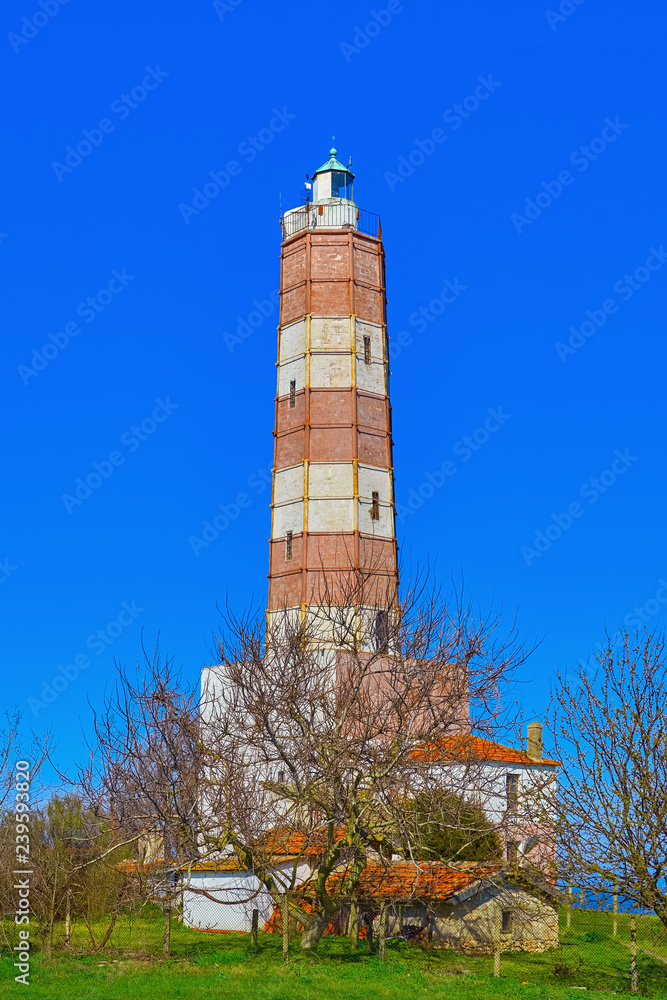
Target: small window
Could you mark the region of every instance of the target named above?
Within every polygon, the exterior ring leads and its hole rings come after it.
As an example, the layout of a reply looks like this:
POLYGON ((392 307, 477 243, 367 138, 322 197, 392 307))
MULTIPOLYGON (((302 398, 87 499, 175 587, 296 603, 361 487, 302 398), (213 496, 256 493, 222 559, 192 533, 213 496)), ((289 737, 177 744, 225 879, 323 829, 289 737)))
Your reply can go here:
POLYGON ((388 620, 386 611, 378 611, 375 618, 375 638, 376 650, 381 652, 387 648, 388 642, 388 620))
POLYGON ((513 813, 517 811, 518 797, 518 775, 514 774, 506 774, 506 795, 507 811, 513 813))
POLYGON ((501 920, 501 929, 503 934, 510 934, 512 930, 512 915, 511 911, 507 910, 503 910, 501 920))
POLYGON ((286 560, 292 560, 293 544, 293 532, 289 530, 286 534, 285 557, 286 560))
POLYGON ((511 862, 516 862, 518 859, 518 842, 513 840, 507 842, 506 848, 506 852, 507 860, 511 862))
POLYGON ((364 358, 365 364, 370 365, 372 362, 371 337, 365 335, 363 339, 364 343, 364 358))
POLYGON ((380 520, 379 492, 373 490, 372 495, 372 500, 370 512, 372 520, 380 520))
POLYGON ((290 381, 289 404, 290 408, 294 408, 296 400, 296 380, 290 381))

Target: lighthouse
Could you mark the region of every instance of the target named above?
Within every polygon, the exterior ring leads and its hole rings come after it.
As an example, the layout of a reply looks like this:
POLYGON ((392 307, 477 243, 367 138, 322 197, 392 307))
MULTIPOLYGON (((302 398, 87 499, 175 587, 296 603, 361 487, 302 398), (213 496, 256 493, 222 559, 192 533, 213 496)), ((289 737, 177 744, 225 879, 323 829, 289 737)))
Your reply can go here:
POLYGON ((314 173, 307 187, 307 203, 284 212, 282 230, 274 460, 269 575, 269 615, 287 610, 304 617, 324 603, 358 603, 376 616, 375 631, 382 636, 381 609, 395 603, 398 577, 393 474, 384 252, 379 217, 356 206, 353 173, 337 159, 337 149, 331 148, 328 160, 314 173))

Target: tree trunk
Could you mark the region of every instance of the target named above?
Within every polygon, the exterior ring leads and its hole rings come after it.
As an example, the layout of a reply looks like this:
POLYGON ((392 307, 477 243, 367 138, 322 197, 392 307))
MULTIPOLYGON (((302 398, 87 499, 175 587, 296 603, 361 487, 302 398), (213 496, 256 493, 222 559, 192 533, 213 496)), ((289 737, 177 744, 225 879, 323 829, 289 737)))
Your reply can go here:
POLYGON ((309 926, 305 926, 301 941, 301 949, 304 951, 316 952, 321 938, 328 924, 332 918, 331 914, 322 913, 317 915, 313 923, 309 926))
POLYGON ((97 949, 97 945, 91 925, 87 914, 84 911, 83 918, 84 916, 84 921, 88 930, 91 941, 94 949, 97 949))
POLYGON ((255 947, 258 943, 258 930, 259 910, 255 908, 252 912, 251 937, 251 944, 255 947))
POLYGON ((618 886, 615 882, 612 900, 613 922, 612 920, 613 928, 613 937, 617 937, 617 933, 618 927, 617 928, 618 900, 618 886))
POLYGON ((110 924, 102 941, 100 947, 100 949, 104 948, 109 940, 114 929, 117 918, 117 914, 114 913, 111 920, 110 924))
POLYGON ((379 958, 381 962, 384 962, 386 957, 386 901, 383 900, 380 905, 379 920, 378 935, 379 949, 378 947, 379 958))
POLYGON ((357 951, 358 946, 359 928, 359 909, 357 901, 352 901, 350 906, 349 929, 350 947, 352 952, 357 951))
POLYGON ((287 894, 284 895, 282 903, 282 944, 283 960, 286 964, 289 959, 289 903, 287 894))
POLYGON ((369 954, 372 954, 373 948, 373 920, 374 916, 372 911, 365 914, 365 921, 367 929, 367 949, 369 954))

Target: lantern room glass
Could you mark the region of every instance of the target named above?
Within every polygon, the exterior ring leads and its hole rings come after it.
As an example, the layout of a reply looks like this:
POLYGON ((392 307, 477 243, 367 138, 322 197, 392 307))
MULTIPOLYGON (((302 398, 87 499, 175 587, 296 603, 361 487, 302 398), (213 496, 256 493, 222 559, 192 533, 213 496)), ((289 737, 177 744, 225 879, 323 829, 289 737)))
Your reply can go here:
POLYGON ((352 200, 352 177, 347 171, 332 171, 331 180, 331 197, 352 200))

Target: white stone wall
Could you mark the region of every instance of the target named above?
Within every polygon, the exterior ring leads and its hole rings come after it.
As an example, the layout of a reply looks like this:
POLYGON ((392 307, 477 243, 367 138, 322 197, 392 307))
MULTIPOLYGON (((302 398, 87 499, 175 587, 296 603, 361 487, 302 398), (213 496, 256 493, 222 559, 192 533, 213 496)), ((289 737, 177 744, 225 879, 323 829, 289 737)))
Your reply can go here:
POLYGON ((274 504, 272 538, 283 538, 287 531, 336 532, 350 532, 356 530, 382 538, 394 538, 393 483, 390 470, 358 464, 355 484, 355 464, 350 462, 304 463, 275 471, 274 482, 274 504), (378 493, 379 519, 372 519, 371 513, 373 491, 378 493), (304 497, 308 502, 304 508, 304 497))
MULTIPOLYGON (((250 871, 213 873, 193 872, 183 891, 183 921, 185 926, 202 930, 251 931, 253 909, 259 909, 259 930, 273 913, 274 900, 265 889, 261 888, 260 880, 250 871), (196 890, 204 890, 215 897, 216 901, 210 899, 196 890)), ((297 869, 295 884, 300 884, 309 876, 310 868, 302 863, 297 869)), ((276 868, 285 872, 288 880, 293 876, 291 866, 283 865, 276 868)))

